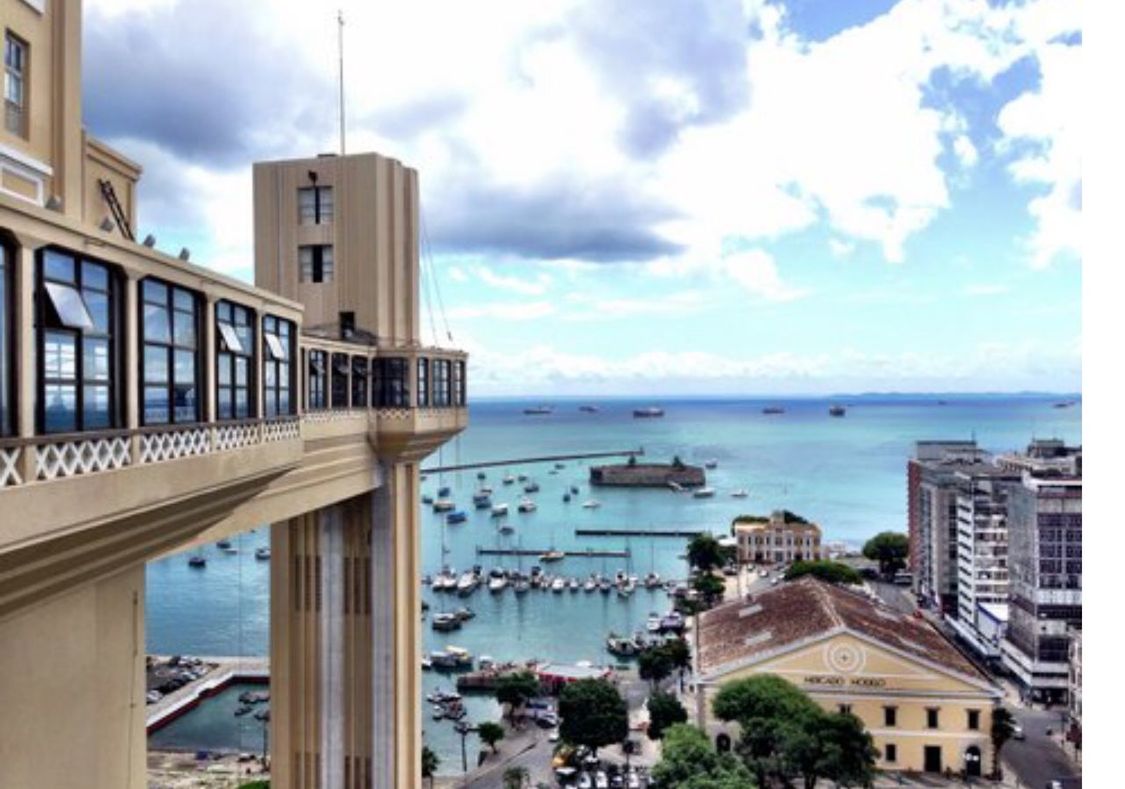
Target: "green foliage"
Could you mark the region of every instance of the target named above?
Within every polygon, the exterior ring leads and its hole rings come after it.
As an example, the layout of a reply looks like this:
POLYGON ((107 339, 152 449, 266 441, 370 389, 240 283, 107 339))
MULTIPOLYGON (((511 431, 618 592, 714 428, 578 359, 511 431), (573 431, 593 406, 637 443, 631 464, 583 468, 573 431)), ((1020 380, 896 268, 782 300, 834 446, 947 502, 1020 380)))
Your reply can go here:
POLYGON ((487 745, 496 753, 497 751, 496 744, 505 737, 505 729, 498 723, 490 721, 479 723, 478 731, 478 735, 481 741, 487 745))
POLYGON ((783 522, 787 524, 793 523, 794 524, 808 524, 809 522, 803 517, 788 510, 782 510, 781 513, 783 522))
POLYGON ((670 726, 664 733, 662 761, 653 768, 652 775, 664 789, 746 789, 755 785, 749 771, 737 758, 730 754, 719 754, 703 731, 694 726, 682 723, 670 726))
POLYGON ((681 638, 674 638, 666 641, 660 647, 668 656, 674 668, 683 669, 690 667, 691 661, 691 653, 690 648, 685 640, 681 638))
POLYGON ((529 777, 529 772, 527 767, 517 765, 506 769, 503 774, 503 783, 504 789, 522 789, 529 777))
POLYGON ((623 741, 628 735, 627 705, 611 682, 601 679, 586 679, 571 683, 564 687, 559 697, 558 709, 561 720, 559 729, 561 738, 570 743, 587 746, 595 750, 602 746, 623 741))
POLYGON ((725 563, 725 553, 716 538, 709 533, 701 533, 692 538, 687 547, 687 555, 690 565, 704 572, 708 572, 725 563))
POLYGON ((679 470, 683 470, 686 466, 678 455, 675 455, 672 461, 672 465, 674 469, 679 470))
POLYGON ((421 763, 422 776, 431 778, 431 782, 440 764, 440 759, 432 749, 424 745, 422 750, 421 763))
POLYGON ((687 711, 679 700, 674 695, 658 691, 653 693, 649 698, 647 704, 650 721, 647 733, 650 739, 657 740, 661 739, 665 731, 672 725, 687 722, 687 711))
POLYGON ((990 730, 990 737, 993 749, 993 760, 994 770, 999 764, 999 754, 1005 743, 1014 736, 1016 723, 1014 716, 1006 707, 998 706, 993 709, 990 730))
POLYGON ((805 575, 809 575, 831 583, 844 584, 861 584, 862 580, 859 574, 854 568, 842 563, 826 560, 819 560, 815 561, 797 561, 791 564, 785 575, 785 580, 793 580, 805 575))
POLYGON ((521 706, 539 694, 539 680, 531 671, 523 671, 504 675, 498 678, 495 687, 496 697, 499 703, 509 705, 509 714, 514 713, 515 709, 521 706))
POLYGON ((692 583, 693 587, 699 594, 706 607, 711 607, 722 600, 726 586, 722 578, 708 572, 696 576, 692 583))
POLYGON ((249 782, 240 785, 238 789, 270 789, 270 780, 256 780, 249 782))
POLYGON ((638 671, 640 678, 648 681, 654 685, 671 675, 674 668, 670 655, 660 646, 656 646, 645 649, 638 656, 638 671))
POLYGON ((716 696, 712 708, 721 720, 738 722, 744 732, 736 750, 762 786, 771 783, 787 784, 802 775, 806 788, 812 789, 819 778, 827 778, 841 784, 866 784, 872 779, 876 753, 871 739, 858 719, 849 714, 826 713, 806 695, 786 680, 772 675, 760 675, 725 685, 716 696))
POLYGON ((878 534, 868 540, 863 547, 863 554, 866 558, 879 562, 881 572, 885 575, 890 575, 904 567, 909 550, 909 543, 907 535, 896 532, 886 531, 878 534))

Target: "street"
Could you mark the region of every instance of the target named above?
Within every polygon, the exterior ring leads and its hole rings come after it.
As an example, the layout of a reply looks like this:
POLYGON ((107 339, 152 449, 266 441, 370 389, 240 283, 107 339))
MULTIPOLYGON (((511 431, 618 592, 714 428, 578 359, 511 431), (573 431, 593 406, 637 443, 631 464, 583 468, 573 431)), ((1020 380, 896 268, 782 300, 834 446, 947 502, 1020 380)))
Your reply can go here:
POLYGON ((1008 704, 1025 735, 1025 740, 1011 740, 1003 748, 1002 761, 1006 763, 1008 769, 1014 771, 1024 786, 1030 789, 1041 789, 1051 780, 1059 780, 1065 789, 1074 789, 1082 785, 1080 772, 1063 752, 1057 740, 1047 735, 1048 728, 1057 733, 1059 726, 1058 712, 1039 709, 1027 709, 1016 705, 1008 704))

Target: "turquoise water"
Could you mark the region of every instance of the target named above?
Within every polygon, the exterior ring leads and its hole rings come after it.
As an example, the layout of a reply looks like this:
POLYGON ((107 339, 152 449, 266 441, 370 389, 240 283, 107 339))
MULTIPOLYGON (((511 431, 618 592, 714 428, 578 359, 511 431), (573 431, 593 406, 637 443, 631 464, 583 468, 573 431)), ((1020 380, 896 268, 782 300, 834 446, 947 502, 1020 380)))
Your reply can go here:
MULTIPOLYGON (((267 744, 265 740, 268 722, 257 720, 252 712, 242 716, 234 716, 235 710, 242 706, 237 697, 245 691, 261 692, 267 689, 263 684, 232 684, 218 694, 202 701, 200 705, 153 733, 148 739, 150 746, 157 749, 210 750, 261 753, 267 744)), ((268 703, 253 705, 254 712, 268 707, 268 703)))
MULTIPOLYGON (((470 429, 423 465, 427 467, 507 458, 644 448, 647 459, 668 460, 676 453, 687 462, 718 461, 706 474, 716 497, 702 500, 664 490, 589 490, 587 464, 569 462, 553 476, 548 465, 512 465, 485 471, 496 502, 509 502, 514 535, 500 535, 487 510, 473 510, 471 496, 478 485, 475 471, 429 476, 422 488, 432 495, 439 485, 450 485, 456 504, 470 515, 466 524, 444 527, 445 562, 461 570, 474 564, 516 566, 516 559, 478 556, 477 547, 496 547, 629 550, 630 559, 569 558, 550 567, 551 572, 577 576, 626 569, 641 576, 653 569, 666 578, 683 578, 682 538, 576 537, 575 528, 706 528, 722 534, 736 514, 788 508, 821 525, 825 539, 858 544, 881 529, 905 530, 905 465, 915 440, 976 437, 982 447, 999 451, 1023 448, 1033 435, 1081 442, 1081 406, 1056 410, 1057 397, 943 397, 945 406, 933 398, 848 397, 843 399, 599 401, 600 413, 579 413, 579 400, 556 401, 554 414, 524 416, 525 401, 486 401, 472 404, 470 429), (504 474, 526 473, 541 485, 535 514, 516 513, 522 485, 502 486, 504 474), (633 407, 660 404, 667 413, 662 419, 633 419, 633 407), (849 404, 845 418, 827 416, 831 401, 849 404), (783 404, 786 413, 769 417, 760 411, 764 405, 783 404), (561 493, 572 484, 580 487, 580 494, 564 505, 561 493), (591 497, 601 501, 599 509, 583 509, 580 504, 591 497), (736 488, 748 489, 749 499, 730 498, 736 488)), ((483 587, 468 601, 424 589, 433 611, 469 605, 478 615, 460 631, 444 634, 425 629, 426 651, 452 644, 499 659, 608 660, 602 644, 608 630, 629 632, 642 626, 649 612, 668 609, 666 594, 638 589, 631 599, 579 592, 490 595, 483 587)), ((268 648, 268 565, 253 559, 253 549, 269 540, 266 529, 240 537, 238 556, 208 548, 209 565, 202 572, 189 569, 183 555, 149 565, 147 611, 149 651, 165 653, 265 654, 268 648)), ((430 574, 442 566, 443 518, 423 506, 423 567, 430 574)), ((426 716, 426 737, 443 758, 443 770, 460 767, 460 741, 449 722, 435 723, 426 716)), ((481 720, 499 715, 494 703, 482 699, 470 702, 470 719, 481 720)), ((427 673, 426 692, 450 679, 427 673)))

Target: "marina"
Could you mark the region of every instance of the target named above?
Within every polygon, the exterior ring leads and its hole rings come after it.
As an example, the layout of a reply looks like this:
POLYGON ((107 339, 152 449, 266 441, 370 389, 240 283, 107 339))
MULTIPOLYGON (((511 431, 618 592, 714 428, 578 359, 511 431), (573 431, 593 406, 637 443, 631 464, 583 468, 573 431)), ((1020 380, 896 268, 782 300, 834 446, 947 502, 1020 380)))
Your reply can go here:
MULTIPOLYGON (((628 549, 614 550, 587 548, 583 550, 560 551, 561 555, 553 558, 561 559, 566 558, 625 558, 630 556, 628 549)), ((493 548, 477 546, 476 551, 477 555, 500 556, 534 556, 539 557, 551 553, 551 549, 498 548, 493 548)))

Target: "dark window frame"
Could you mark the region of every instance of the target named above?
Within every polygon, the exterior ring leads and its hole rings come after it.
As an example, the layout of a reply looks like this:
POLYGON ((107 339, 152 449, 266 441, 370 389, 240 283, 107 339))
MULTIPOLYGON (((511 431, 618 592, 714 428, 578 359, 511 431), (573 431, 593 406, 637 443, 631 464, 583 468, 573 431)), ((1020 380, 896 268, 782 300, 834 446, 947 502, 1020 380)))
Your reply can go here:
POLYGON ((123 274, 117 266, 60 247, 50 246, 38 251, 35 268, 34 326, 36 349, 36 433, 42 435, 119 429, 123 423, 120 394, 122 374, 121 358, 123 274), (50 281, 78 291, 88 316, 93 317, 86 302, 87 292, 106 296, 107 332, 65 326, 51 302, 46 286, 50 281), (48 333, 67 335, 74 339, 74 376, 70 378, 48 378, 46 368, 46 337, 48 333), (48 386, 72 386, 74 391, 74 425, 65 429, 47 430, 46 390, 48 386), (107 349, 107 376, 105 380, 86 377, 85 367, 87 343, 91 341, 105 341, 107 349), (107 401, 107 425, 87 425, 86 408, 86 391, 88 387, 106 388, 107 401), (73 278, 68 281, 47 275, 47 256, 70 259, 73 278), (104 290, 86 284, 87 269, 105 271, 106 286, 104 290))
POLYGON ((28 139, 30 126, 29 98, 30 68, 31 64, 30 45, 28 41, 11 30, 6 28, 4 40, 4 91, 5 127, 6 131, 24 139, 28 139), (16 78, 20 85, 20 101, 15 103, 8 98, 9 79, 16 78), (20 50, 20 63, 17 67, 10 62, 13 49, 20 50), (11 121, 16 118, 15 129, 11 121))
POLYGON ((417 359, 416 370, 417 407, 429 407, 429 377, 428 373, 430 364, 430 360, 424 356, 417 359))
POLYGON ((349 407, 350 387, 349 383, 350 371, 350 357, 344 353, 331 353, 331 360, 330 407, 334 409, 345 409, 349 407))
POLYGON ((897 712, 898 710, 897 706, 884 706, 884 727, 897 727, 897 712))
POLYGON ((333 244, 303 244, 298 247, 298 278, 301 283, 323 284, 333 282, 335 269, 333 244), (310 259, 307 274, 304 262, 301 257, 304 249, 310 250, 310 259), (325 249, 333 251, 326 267, 324 253, 325 249))
POLYGON ((306 401, 306 410, 312 411, 323 410, 327 409, 327 385, 328 365, 327 352, 316 349, 309 349, 307 357, 307 361, 305 366, 307 390, 306 401))
POLYGON ((155 277, 148 276, 137 282, 138 340, 137 368, 138 372, 138 424, 144 426, 155 425, 200 423, 203 418, 203 393, 202 316, 205 311, 205 299, 198 292, 155 277), (193 386, 195 393, 194 414, 189 418, 178 418, 176 414, 176 388, 179 383, 175 374, 175 362, 177 351, 191 351, 193 356, 193 386), (177 313, 184 314, 188 311, 176 304, 176 293, 186 294, 192 301, 192 318, 193 346, 178 344, 175 321, 177 313), (159 306, 165 309, 168 321, 168 341, 153 339, 146 336, 145 306, 159 306), (153 420, 149 418, 146 391, 149 387, 158 387, 162 382, 167 396, 168 418, 163 420, 153 420), (165 353, 167 376, 164 382, 150 381, 146 367, 147 351, 150 346, 162 349, 165 353), (151 302, 146 293, 145 284, 150 282, 165 288, 164 303, 151 302))
POLYGON ((968 709, 966 712, 967 721, 966 719, 967 729, 974 731, 980 731, 980 710, 976 709, 968 709))
POLYGON ((11 262, 16 256, 7 243, 0 242, 0 437, 12 436, 15 432, 15 356, 12 342, 14 325, 13 320, 14 307, 13 300, 14 267, 11 262))
POLYGON ((374 360, 375 380, 378 384, 373 387, 373 392, 376 396, 376 407, 391 408, 409 408, 411 402, 408 359, 404 357, 378 357, 374 360))
POLYGON ((314 225, 331 224, 334 220, 335 197, 332 185, 317 185, 298 187, 298 225, 314 225), (311 222, 307 221, 303 211, 302 200, 302 193, 312 192, 313 198, 313 213, 311 222), (323 200, 326 195, 331 196, 327 201, 323 200), (323 207, 327 202, 328 208, 323 207))
POLYGON ((215 421, 233 421, 256 418, 257 414, 256 399, 254 395, 257 390, 257 324, 255 311, 250 307, 227 300, 216 301, 216 305, 210 318, 215 324, 215 361, 214 378, 215 404, 215 421), (227 343, 221 328, 225 323, 238 338, 240 344, 248 344, 250 349, 233 350, 227 343), (244 383, 238 383, 238 360, 245 360, 246 370, 246 379, 244 383), (241 391, 246 397, 246 413, 239 413, 238 395, 241 391), (223 390, 230 390, 229 411, 223 407, 223 390), (240 336, 239 328, 245 329, 248 337, 240 336), (224 371, 228 377, 224 383, 224 371))
POLYGON ((926 708, 926 719, 927 729, 940 729, 940 708, 929 707, 931 708, 926 708))
POLYGON ((888 763, 897 763, 897 743, 886 743, 884 751, 884 761, 888 763))
POLYGON ((262 318, 263 343, 268 343, 270 338, 275 339, 287 354, 284 360, 275 358, 272 347, 263 346, 262 375, 262 388, 263 412, 266 417, 288 416, 296 414, 298 410, 297 399, 294 395, 295 377, 296 324, 292 321, 266 313, 262 318), (283 407, 282 397, 284 392, 287 396, 288 404, 283 407))
POLYGON ((449 359, 434 359, 432 375, 432 403, 435 408, 445 408, 451 406, 451 383, 450 379, 451 365, 449 359))
POLYGON ((367 409, 369 405, 370 391, 369 381, 370 365, 367 356, 352 355, 351 360, 351 376, 350 381, 351 407, 367 409))

